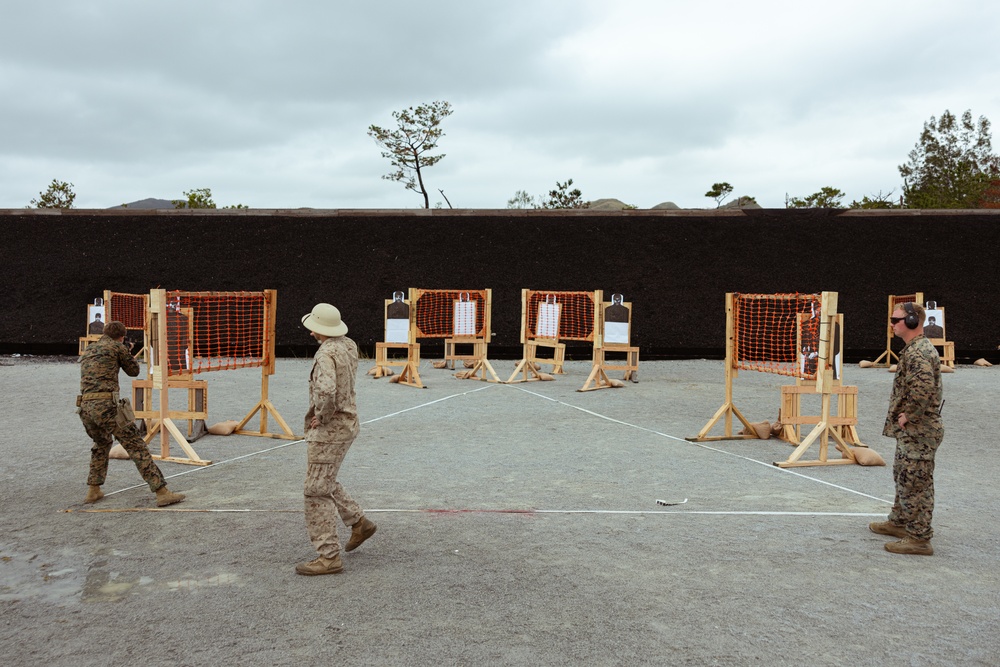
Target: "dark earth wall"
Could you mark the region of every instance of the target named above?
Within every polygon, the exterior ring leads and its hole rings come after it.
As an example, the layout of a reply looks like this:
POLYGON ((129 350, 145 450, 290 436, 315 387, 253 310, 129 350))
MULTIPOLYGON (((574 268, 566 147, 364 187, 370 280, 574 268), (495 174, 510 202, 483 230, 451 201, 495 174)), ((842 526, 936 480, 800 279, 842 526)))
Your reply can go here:
POLYGON ((76 354, 77 338, 85 334, 86 305, 108 290, 141 294, 157 287, 195 291, 278 290, 277 342, 279 355, 309 354, 311 345, 299 319, 317 302, 326 301, 339 307, 354 339, 370 354, 382 336, 384 299, 406 288, 493 289, 494 358, 519 355, 521 290, 604 290, 606 299, 618 291, 633 303, 633 343, 641 346, 643 357, 721 357, 724 353, 725 293, 839 292, 839 309, 845 316, 847 360, 871 357, 884 349, 887 295, 921 292, 947 309, 946 329, 961 363, 983 356, 995 362, 1000 341, 1000 302, 996 297, 1000 235, 1000 211, 848 211, 777 209, 721 211, 327 210, 170 211, 88 210, 53 211, 0 209, 2 289, 0 293, 0 353, 76 354))

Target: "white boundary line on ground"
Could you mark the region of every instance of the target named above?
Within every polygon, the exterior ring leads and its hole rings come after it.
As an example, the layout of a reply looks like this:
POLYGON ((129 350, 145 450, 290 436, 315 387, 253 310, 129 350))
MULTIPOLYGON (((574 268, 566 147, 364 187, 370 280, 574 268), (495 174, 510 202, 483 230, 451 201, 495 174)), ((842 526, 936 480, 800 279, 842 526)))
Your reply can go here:
MULTIPOLYGON (((544 399, 604 420, 686 444, 693 445, 764 466, 771 470, 790 474, 844 491, 891 505, 891 501, 787 469, 778 468, 768 463, 699 443, 692 442, 672 435, 610 417, 591 410, 514 385, 501 385, 511 387, 524 393, 544 399)), ((508 513, 589 514, 692 514, 717 515, 814 516, 881 516, 881 514, 828 512, 724 511, 641 510, 526 510, 522 512, 513 510, 508 513)), ((366 425, 455 398, 479 392, 497 386, 493 383, 479 388, 450 395, 361 422, 366 425)), ((305 442, 305 439, 283 443, 276 446, 167 476, 164 479, 171 479, 255 456, 305 442)), ((504 513, 493 510, 383 509, 374 509, 366 511, 379 512, 426 513, 466 513, 483 512, 504 513)), ((152 511, 227 512, 280 512, 293 510, 190 510, 166 508, 147 508, 152 511)), ((108 496, 147 486, 144 484, 138 484, 104 494, 108 496)))
MULTIPOLYGON (((441 509, 383 508, 381 509, 366 509, 364 513, 404 513, 438 515, 487 514, 518 515, 553 514, 647 515, 708 515, 731 516, 791 516, 814 517, 883 517, 885 513, 797 511, 734 511, 634 510, 549 510, 541 509, 519 510, 471 509, 441 509)), ((303 509, 257 509, 235 508, 226 509, 210 508, 178 508, 174 507, 154 508, 143 508, 124 508, 63 510, 72 513, 125 513, 148 512, 209 513, 302 513, 303 509)))
POLYGON ((894 502, 807 475, 788 469, 778 467, 768 463, 699 443, 689 441, 685 439, 610 417, 591 410, 531 391, 522 387, 511 385, 504 386, 510 386, 518 390, 565 406, 604 420, 667 438, 684 444, 693 445, 712 451, 724 454, 765 466, 770 470, 793 475, 867 498, 891 505, 894 502))

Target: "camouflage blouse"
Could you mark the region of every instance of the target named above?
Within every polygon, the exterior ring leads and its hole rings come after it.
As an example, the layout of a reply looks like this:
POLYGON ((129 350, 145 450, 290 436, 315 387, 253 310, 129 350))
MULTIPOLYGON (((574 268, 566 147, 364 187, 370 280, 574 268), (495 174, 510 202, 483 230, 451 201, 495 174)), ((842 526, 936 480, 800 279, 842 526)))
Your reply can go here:
POLYGON ((910 341, 900 353, 883 434, 892 437, 906 435, 917 438, 938 436, 942 431, 940 408, 943 397, 939 355, 932 343, 922 334, 910 341), (906 414, 908 423, 905 430, 900 428, 897 421, 900 414, 906 414))
POLYGON ((80 360, 81 370, 81 379, 80 390, 81 394, 104 392, 119 392, 119 369, 123 369, 128 376, 135 377, 139 374, 140 368, 138 363, 125 345, 105 335, 93 344, 89 345, 80 360))

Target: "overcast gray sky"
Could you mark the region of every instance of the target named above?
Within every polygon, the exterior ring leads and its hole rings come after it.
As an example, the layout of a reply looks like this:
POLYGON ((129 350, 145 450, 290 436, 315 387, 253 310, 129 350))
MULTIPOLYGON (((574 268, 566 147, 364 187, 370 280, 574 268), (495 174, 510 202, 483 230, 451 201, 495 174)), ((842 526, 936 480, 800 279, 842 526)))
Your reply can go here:
POLYGON ((55 178, 74 183, 78 208, 102 208, 145 198, 182 198, 183 191, 210 187, 219 206, 240 203, 257 208, 415 208, 423 205, 420 196, 380 177, 390 169, 366 131, 369 125, 393 126, 392 110, 443 99, 454 106, 438 148, 448 156, 426 173, 432 203, 441 201, 440 187, 456 208, 503 208, 517 189, 539 196, 570 177, 588 200, 612 196, 644 209, 667 200, 692 209, 715 206, 704 194, 716 181, 729 181, 737 194, 754 195, 764 207, 784 207, 785 195, 803 196, 830 185, 846 192, 848 200, 901 188, 898 170, 919 137, 924 122, 947 109, 1000 121, 1000 6, 995 0, 735 1, 619 0, 429 0, 425 2, 308 0, 266 1, 2 0, 3 38, 0 42, 0 208, 23 208, 55 178))

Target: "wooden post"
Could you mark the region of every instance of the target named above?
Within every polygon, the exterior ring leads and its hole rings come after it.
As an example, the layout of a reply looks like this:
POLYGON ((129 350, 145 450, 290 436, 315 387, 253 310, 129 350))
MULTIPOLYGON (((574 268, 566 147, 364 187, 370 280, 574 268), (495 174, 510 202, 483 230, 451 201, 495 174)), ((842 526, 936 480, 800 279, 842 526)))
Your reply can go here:
POLYGON ((159 391, 158 420, 151 425, 146 437, 149 443, 158 432, 160 445, 160 453, 151 455, 154 459, 196 465, 210 465, 211 461, 202 459, 192 447, 173 421, 174 416, 169 407, 169 392, 172 384, 168 376, 169 359, 168 355, 166 291, 162 289, 151 290, 149 303, 150 315, 150 327, 152 358, 150 362, 150 381, 153 388, 159 391), (185 453, 187 458, 170 456, 170 442, 171 436, 185 453))
MULTIPOLYGON (((606 303, 598 296, 595 308, 595 331, 591 371, 584 384, 578 391, 582 392, 608 388, 618 388, 624 384, 610 380, 607 374, 608 370, 624 370, 623 381, 638 381, 637 377, 639 358, 639 348, 630 345, 631 319, 631 302, 623 302, 619 304, 627 310, 627 317, 625 342, 608 342, 606 334, 607 323, 606 318, 606 310, 614 303, 606 303), (625 353, 626 357, 623 363, 609 363, 606 357, 607 352, 625 353)), ((595 295, 602 295, 599 290, 595 295)))
POLYGON ((845 425, 832 417, 831 402, 838 383, 834 378, 834 334, 838 321, 838 294, 834 292, 822 292, 821 297, 818 361, 816 376, 815 392, 821 395, 821 414, 817 424, 784 462, 774 462, 775 466, 784 468, 810 466, 854 464, 855 460, 851 446, 843 436, 840 426, 845 425), (817 440, 819 444, 819 459, 802 461, 801 457, 817 440), (845 454, 846 458, 829 458, 828 444, 831 437, 836 441, 838 450, 845 454))
MULTIPOLYGON (((888 295, 888 302, 886 324, 886 348, 878 358, 873 362, 872 366, 880 366, 889 367, 894 363, 898 362, 898 356, 892 351, 891 346, 894 337, 893 328, 889 319, 892 315, 895 309, 898 297, 897 295, 888 295), (884 358, 885 362, 880 364, 884 358)), ((913 301, 922 304, 924 301, 924 296, 922 292, 916 292, 913 296, 913 301)))
POLYGON ((262 371, 261 384, 261 396, 259 401, 239 423, 234 431, 235 434, 261 436, 279 439, 295 440, 300 438, 288 425, 277 410, 269 398, 269 376, 275 373, 275 338, 276 304, 277 294, 276 290, 265 290, 264 294, 266 325, 263 333, 262 352, 264 361, 261 366, 262 371), (244 427, 258 411, 260 415, 259 431, 244 430, 244 427), (268 415, 272 415, 283 433, 271 433, 268 429, 268 415))
POLYGON ((735 314, 734 309, 734 293, 726 293, 726 349, 725 372, 725 402, 695 437, 685 439, 696 442, 735 439, 759 439, 750 423, 733 403, 733 381, 738 375, 736 364, 735 314), (738 434, 734 435, 732 431, 732 418, 734 414, 746 428, 747 433, 742 435, 738 434), (720 418, 724 418, 724 436, 708 436, 708 434, 720 418))

